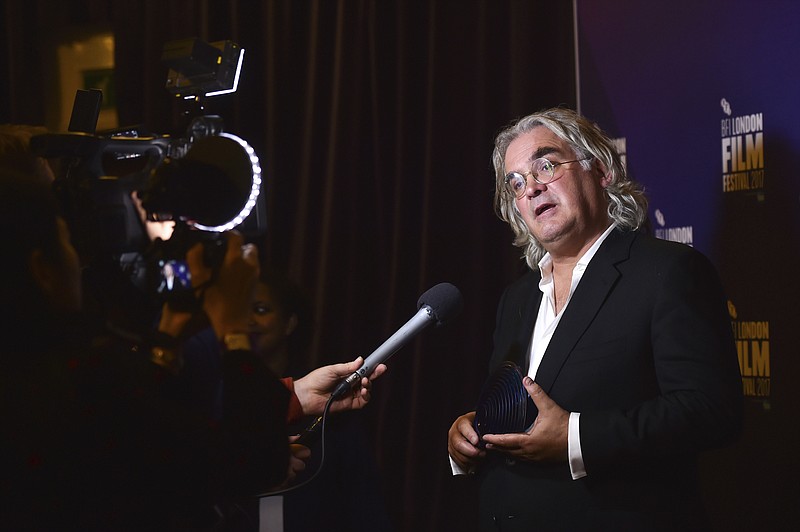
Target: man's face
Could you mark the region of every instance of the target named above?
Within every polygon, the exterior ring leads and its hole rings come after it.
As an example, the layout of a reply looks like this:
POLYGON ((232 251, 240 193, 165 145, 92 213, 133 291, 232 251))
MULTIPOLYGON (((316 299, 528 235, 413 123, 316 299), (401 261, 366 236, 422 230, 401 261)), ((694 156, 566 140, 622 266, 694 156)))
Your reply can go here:
MULTIPOLYGON (((530 232, 552 255, 571 256, 577 259, 609 225, 610 221, 607 214, 607 201, 603 192, 610 179, 606 177, 597 162, 593 161, 591 169, 586 171, 578 161, 555 167, 555 180, 545 185, 537 183, 528 175, 525 194, 514 201, 530 232)), ((530 170, 532 161, 543 156, 555 164, 579 158, 570 146, 545 127, 539 126, 515 139, 508 147, 505 158, 505 173, 517 172, 525 176, 530 170)))

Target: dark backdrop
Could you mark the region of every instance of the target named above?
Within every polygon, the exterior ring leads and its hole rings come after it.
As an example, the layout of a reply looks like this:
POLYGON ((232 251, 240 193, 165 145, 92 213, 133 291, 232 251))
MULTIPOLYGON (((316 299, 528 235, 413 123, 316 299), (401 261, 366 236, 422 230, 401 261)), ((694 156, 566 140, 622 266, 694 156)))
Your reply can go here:
POLYGON ((44 124, 44 103, 58 87, 52 56, 53 45, 74 32, 109 29, 115 34, 116 91, 121 125, 143 124, 157 133, 181 133, 179 110, 164 89, 167 69, 160 64, 161 47, 170 40, 197 36, 207 41, 231 39, 247 50, 239 92, 207 101, 206 111, 222 114, 228 130, 248 140, 261 156, 266 175, 269 229, 260 246, 274 265, 286 269, 314 295, 316 331, 311 354, 317 366, 368 354, 416 311, 417 296, 436 283, 448 280, 462 290, 466 307, 457 320, 444 328, 427 331, 390 361, 390 372, 376 385, 374 402, 363 413, 383 483, 369 488, 383 493, 396 530, 474 530, 475 497, 469 480, 450 477, 446 448, 446 431, 457 416, 471 409, 483 380, 491 344, 495 307, 503 286, 518 275, 522 264, 511 244, 511 231, 492 214, 493 177, 489 160, 494 134, 513 118, 552 105, 575 106, 574 58, 571 2, 561 0, 423 1, 353 0, 177 1, 83 1, 5 0, 1 2, 3 38, 0 122, 44 124))

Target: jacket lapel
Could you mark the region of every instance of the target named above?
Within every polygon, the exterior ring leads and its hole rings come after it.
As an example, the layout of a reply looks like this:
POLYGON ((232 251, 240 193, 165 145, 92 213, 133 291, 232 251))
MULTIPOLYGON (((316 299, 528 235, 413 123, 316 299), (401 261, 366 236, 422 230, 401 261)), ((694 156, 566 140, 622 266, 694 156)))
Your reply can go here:
POLYGON ((514 354, 514 361, 520 368, 523 375, 527 374, 530 362, 530 346, 533 330, 543 295, 538 286, 541 279, 541 274, 537 269, 532 277, 532 285, 524 293, 529 296, 521 299, 519 303, 519 312, 520 325, 517 329, 517 336, 515 345, 523 346, 526 348, 514 354))
POLYGON ((590 325, 620 276, 616 265, 628 258, 631 245, 637 233, 614 230, 607 238, 589 264, 550 342, 537 372, 535 380, 545 391, 549 393, 560 371, 575 345, 590 325))

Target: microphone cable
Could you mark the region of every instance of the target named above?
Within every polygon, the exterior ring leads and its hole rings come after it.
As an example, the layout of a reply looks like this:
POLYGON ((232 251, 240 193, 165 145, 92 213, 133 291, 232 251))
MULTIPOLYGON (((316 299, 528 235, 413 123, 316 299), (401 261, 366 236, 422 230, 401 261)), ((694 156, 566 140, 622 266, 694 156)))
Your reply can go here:
POLYGON ((257 494, 257 498, 269 497, 289 493, 302 487, 314 480, 319 474, 324 466, 325 454, 325 426, 327 417, 332 404, 335 399, 334 394, 331 394, 327 401, 322 413, 318 418, 301 433, 299 438, 291 444, 305 445, 300 442, 311 442, 316 434, 320 433, 320 461, 316 470, 310 477, 298 484, 273 491, 257 494))

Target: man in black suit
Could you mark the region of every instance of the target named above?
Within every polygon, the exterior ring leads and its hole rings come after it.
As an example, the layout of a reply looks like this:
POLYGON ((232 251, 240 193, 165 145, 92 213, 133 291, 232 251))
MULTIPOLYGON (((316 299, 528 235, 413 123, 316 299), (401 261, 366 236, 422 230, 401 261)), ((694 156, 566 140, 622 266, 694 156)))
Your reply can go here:
POLYGON ((698 452, 730 443, 740 431, 742 412, 741 381, 724 292, 712 263, 692 248, 646 236, 647 202, 639 185, 630 180, 610 139, 596 126, 569 109, 550 109, 521 119, 497 135, 493 157, 496 179, 495 206, 499 216, 511 225, 531 271, 506 289, 498 309, 491 369, 508 360, 518 363, 525 375, 523 383, 540 413, 526 433, 478 435, 473 425, 475 411, 457 418, 448 433, 448 448, 455 472, 474 472, 480 480, 480 521, 482 530, 700 530, 708 528, 699 495, 696 466, 698 452))

